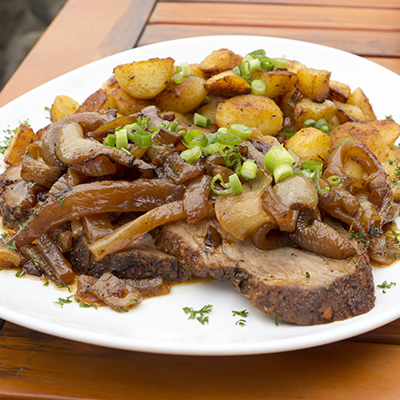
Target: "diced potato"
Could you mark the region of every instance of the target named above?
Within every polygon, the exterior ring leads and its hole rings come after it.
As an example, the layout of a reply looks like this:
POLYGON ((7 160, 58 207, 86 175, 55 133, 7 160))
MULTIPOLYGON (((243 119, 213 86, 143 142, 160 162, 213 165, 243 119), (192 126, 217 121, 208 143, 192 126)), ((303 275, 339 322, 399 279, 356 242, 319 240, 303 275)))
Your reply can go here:
POLYGON ((209 102, 203 105, 198 109, 198 113, 205 116, 207 118, 212 122, 210 123, 215 123, 215 116, 217 108, 219 103, 225 100, 223 97, 215 97, 211 96, 209 102))
POLYGON ((361 109, 366 119, 372 120, 376 120, 376 116, 369 101, 369 100, 361 88, 356 88, 351 94, 350 98, 348 99, 347 103, 351 105, 356 106, 361 109))
POLYGON ((351 93, 351 89, 349 85, 336 81, 332 80, 330 80, 329 85, 329 99, 332 100, 336 100, 343 103, 346 103, 350 97, 351 93))
POLYGON ((8 147, 4 152, 4 162, 9 166, 13 166, 21 162, 26 151, 30 144, 37 140, 36 134, 30 126, 24 123, 19 126, 12 138, 8 147))
POLYGON ((166 88, 171 78, 174 67, 174 61, 171 57, 161 59, 156 58, 145 61, 140 61, 122 65, 120 65, 114 68, 114 72, 119 83, 123 90, 130 96, 139 99, 150 99, 154 97, 166 88))
POLYGON ((229 127, 230 125, 238 123, 243 124, 251 128, 256 127, 260 130, 263 135, 270 135, 275 136, 281 130, 283 122, 283 115, 281 110, 273 100, 267 97, 260 95, 250 95, 244 95, 236 96, 219 103, 215 115, 215 121, 218 127, 229 127))
POLYGON ((293 60, 285 60, 288 62, 288 66, 287 69, 289 72, 293 72, 297 74, 297 71, 300 69, 307 68, 305 65, 297 61, 293 60))
POLYGON ((329 94, 329 83, 331 74, 332 73, 324 70, 318 70, 310 68, 302 68, 297 71, 297 76, 298 80, 296 85, 298 90, 306 97, 307 97, 313 101, 320 103, 324 102, 328 98, 329 94))
POLYGON ((111 109, 116 109, 116 105, 114 96, 112 94, 108 94, 104 89, 99 89, 87 98, 78 109, 76 112, 78 113, 83 112, 96 112, 103 113, 111 109))
POLYGON ((242 56, 236 54, 230 50, 225 48, 214 51, 209 55, 200 63, 200 67, 203 72, 210 75, 214 75, 227 70, 231 70, 242 63, 242 56))
POLYGON ((331 147, 331 141, 330 136, 318 129, 312 127, 308 127, 300 130, 293 135, 285 144, 286 149, 291 150, 301 158, 305 160, 309 160, 322 161, 326 160, 331 147))
POLYGON ((314 119, 316 122, 320 119, 325 119, 330 125, 332 120, 336 114, 336 109, 335 105, 332 101, 328 100, 322 103, 316 103, 307 98, 304 98, 296 104, 294 111, 294 116, 296 124, 298 128, 302 128, 304 126, 304 122, 309 119, 314 119))
POLYGON ((336 146, 341 141, 348 138, 352 140, 365 144, 369 150, 372 151, 381 162, 388 159, 394 159, 395 155, 389 146, 385 142, 380 135, 378 129, 373 124, 358 122, 347 122, 337 127, 330 132, 330 136, 332 141, 332 146, 336 146))
POLYGON ((335 100, 334 103, 337 110, 336 114, 339 119, 340 123, 342 124, 349 121, 357 121, 355 122, 363 121, 368 119, 359 107, 345 103, 342 103, 335 100))
POLYGON ((191 64, 189 65, 190 71, 190 73, 194 75, 198 76, 206 80, 207 80, 209 76, 201 70, 200 65, 201 64, 191 64))
POLYGON ((202 103, 207 95, 207 91, 204 87, 205 80, 197 76, 186 76, 182 84, 176 84, 172 79, 169 83, 165 90, 160 93, 159 95, 154 98, 155 103, 161 110, 168 111, 174 111, 183 114, 190 113, 202 103))
POLYGON ((50 112, 50 119, 53 123, 67 116, 74 114, 80 105, 79 103, 68 96, 64 95, 58 95, 55 99, 51 107, 50 112))
POLYGON ((114 73, 113 75, 111 75, 109 79, 102 85, 102 89, 104 89, 108 94, 112 93, 112 90, 119 85, 118 81, 114 73))
POLYGON ((144 108, 150 105, 152 105, 155 103, 151 100, 143 99, 137 99, 130 96, 120 87, 122 86, 116 86, 112 91, 112 95, 114 99, 116 108, 119 113, 123 115, 127 115, 135 113, 140 111, 144 108))
POLYGON ((274 98, 278 96, 284 95, 292 90, 297 80, 296 74, 292 72, 285 70, 281 70, 271 71, 262 70, 256 71, 251 75, 251 80, 258 79, 262 80, 266 85, 266 92, 264 95, 270 98, 274 98))
POLYGON ((215 75, 214 75, 206 81, 204 86, 209 94, 215 96, 220 96, 229 98, 238 95, 245 94, 249 94, 251 91, 251 87, 249 83, 241 77, 236 75, 232 70, 228 70, 215 75))
POLYGON ((396 123, 393 119, 386 119, 384 120, 370 120, 361 123, 363 124, 367 124, 375 127, 378 131, 379 135, 386 145, 390 147, 395 146, 395 141, 399 138, 400 134, 400 125, 396 123))

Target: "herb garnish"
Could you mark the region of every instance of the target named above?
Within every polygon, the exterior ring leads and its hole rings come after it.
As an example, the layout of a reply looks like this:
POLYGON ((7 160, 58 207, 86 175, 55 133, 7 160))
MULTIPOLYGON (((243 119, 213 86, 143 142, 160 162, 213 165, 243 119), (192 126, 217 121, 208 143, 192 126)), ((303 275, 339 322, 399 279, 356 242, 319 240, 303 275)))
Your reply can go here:
POLYGON ((19 271, 14 275, 19 278, 23 276, 24 274, 25 276, 25 272, 22 270, 19 271))
POLYGON ((309 277, 311 276, 309 272, 306 271, 305 273, 305 277, 307 278, 311 278, 309 277))
POLYGON ((365 238, 364 239, 363 232, 356 232, 353 230, 349 230, 350 235, 351 233, 350 240, 356 238, 356 239, 358 242, 362 242, 364 244, 365 248, 368 248, 369 246, 369 240, 365 238))
POLYGON ((382 293, 386 293, 386 290, 384 289, 389 289, 393 286, 396 286, 396 282, 393 282, 387 283, 386 279, 385 281, 384 281, 380 284, 377 285, 378 288, 383 289, 382 292, 382 293))
POLYGON ((66 198, 72 196, 72 194, 68 194, 70 195, 65 195, 60 197, 58 201, 59 204, 62 209, 64 209, 64 202, 66 198))
POLYGON ((68 296, 66 299, 60 298, 62 297, 59 297, 57 302, 54 302, 54 304, 56 304, 60 306, 62 309, 65 304, 72 303, 72 300, 69 299, 74 296, 72 295, 68 296))
POLYGON ((196 319, 202 324, 209 323, 209 317, 205 315, 211 313, 213 306, 211 305, 206 305, 199 310, 195 310, 191 307, 184 307, 183 310, 186 314, 190 314, 189 315, 188 319, 196 319))
POLYGON ((247 318, 247 317, 249 313, 247 310, 247 309, 240 311, 238 311, 232 310, 232 316, 237 316, 244 317, 235 322, 235 325, 238 325, 242 327, 246 325, 246 320, 243 318, 247 318))
POLYGON ((7 245, 5 246, 13 250, 17 250, 16 243, 15 239, 14 241, 7 245))

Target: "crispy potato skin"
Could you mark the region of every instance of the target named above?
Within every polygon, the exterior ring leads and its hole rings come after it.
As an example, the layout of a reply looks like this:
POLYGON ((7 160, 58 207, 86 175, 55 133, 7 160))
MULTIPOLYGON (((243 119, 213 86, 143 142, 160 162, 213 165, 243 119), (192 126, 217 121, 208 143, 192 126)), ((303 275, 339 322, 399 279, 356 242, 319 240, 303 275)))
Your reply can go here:
POLYGON ((350 86, 337 81, 331 80, 330 79, 329 86, 329 99, 331 100, 335 100, 344 103, 346 103, 350 97, 351 93, 351 91, 350 86))
POLYGON ((174 60, 169 57, 164 59, 155 58, 145 61, 141 61, 120 65, 114 68, 115 75, 122 89, 131 97, 139 99, 151 99, 165 89, 171 78, 174 67, 174 60))
POLYGON ((127 115, 135 113, 140 111, 144 108, 155 103, 150 99, 140 99, 134 98, 130 96, 118 85, 113 89, 111 93, 114 100, 115 107, 121 115, 127 115))
POLYGON ((372 106, 367 97, 361 88, 356 88, 351 94, 348 100, 347 99, 347 103, 351 105, 356 106, 361 110, 365 117, 365 120, 376 120, 376 116, 373 110, 372 106))
POLYGON ((234 53, 230 50, 225 48, 214 51, 203 60, 200 64, 200 69, 206 74, 210 75, 214 75, 227 70, 231 70, 235 67, 241 64, 243 57, 234 53))
POLYGON ((220 96, 228 98, 243 94, 249 94, 251 91, 251 86, 241 77, 236 75, 232 70, 228 70, 215 75, 210 78, 206 81, 204 86, 209 94, 215 96, 220 96))
POLYGON ((157 96, 154 99, 155 104, 163 111, 175 111, 182 114, 186 114, 191 112, 199 106, 204 100, 207 95, 207 92, 204 86, 205 80, 197 76, 186 76, 182 84, 176 84, 172 79, 166 88, 157 96))
POLYGON ((96 112, 103 113, 109 110, 116 108, 115 101, 114 97, 103 89, 99 89, 88 97, 81 105, 76 112, 96 112))
POLYGON ((252 73, 251 78, 252 80, 259 79, 263 81, 266 85, 266 92, 264 95, 270 98, 275 98, 284 95, 292 90, 297 80, 296 74, 292 72, 285 70, 278 70, 272 71, 260 70, 252 73))
POLYGON ((10 144, 4 153, 4 161, 6 165, 11 166, 16 165, 21 162, 30 144, 31 144, 37 140, 37 136, 33 130, 29 125, 25 124, 21 124, 18 128, 16 132, 11 140, 10 144))
POLYGON ((329 83, 331 74, 329 71, 312 69, 313 68, 301 68, 297 70, 297 76, 298 80, 296 85, 298 90, 306 97, 316 102, 321 103, 327 99, 329 95, 329 83))
POLYGON ((215 121, 218 127, 228 127, 233 124, 238 123, 244 124, 251 128, 256 127, 260 130, 263 135, 270 135, 275 136, 281 130, 283 122, 283 113, 274 101, 267 97, 260 95, 250 95, 244 95, 236 96, 219 103, 215 115, 215 121))
POLYGON ((320 119, 325 119, 329 123, 336 114, 337 110, 334 103, 328 99, 322 103, 317 103, 307 98, 304 98, 296 104, 294 111, 294 117, 296 124, 298 128, 302 128, 304 126, 304 122, 309 119, 313 119, 316 121, 320 119))

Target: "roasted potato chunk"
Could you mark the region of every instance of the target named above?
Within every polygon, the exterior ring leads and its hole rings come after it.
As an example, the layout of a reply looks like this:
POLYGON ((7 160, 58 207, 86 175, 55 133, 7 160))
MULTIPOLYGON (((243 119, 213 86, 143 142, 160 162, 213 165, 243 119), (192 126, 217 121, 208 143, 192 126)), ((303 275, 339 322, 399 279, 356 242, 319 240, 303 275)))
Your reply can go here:
POLYGON ((225 100, 225 98, 221 97, 216 97, 210 96, 210 101, 200 107, 197 111, 199 113, 204 116, 212 122, 210 123, 215 123, 215 116, 217 108, 219 103, 225 100))
POLYGON ((284 70, 279 70, 271 71, 262 70, 256 71, 251 75, 251 80, 258 79, 262 80, 266 85, 266 92, 264 95, 270 98, 274 98, 278 96, 284 95, 292 90, 296 82, 297 78, 295 73, 284 70))
POLYGON ((18 127, 18 128, 12 138, 8 147, 4 152, 4 160, 5 164, 9 166, 13 166, 21 162, 26 151, 30 144, 37 140, 36 134, 30 126, 24 123, 18 127))
POLYGON ((118 81, 114 73, 113 75, 111 75, 109 79, 102 85, 102 89, 106 91, 109 95, 111 93, 113 89, 119 85, 118 81))
POLYGON ((318 70, 310 68, 300 68, 297 72, 297 76, 298 80, 296 85, 298 90, 306 97, 310 99, 315 102, 322 103, 328 98, 329 94, 329 84, 331 73, 327 71, 323 70, 318 70))
POLYGON ((64 95, 58 95, 55 99, 50 109, 50 119, 52 123, 56 122, 61 119, 76 112, 80 105, 79 103, 68 96, 64 95))
POLYGON ((189 65, 190 71, 190 73, 194 75, 198 76, 206 80, 210 77, 200 69, 200 64, 191 64, 189 65))
POLYGON ((183 114, 190 113, 202 103, 207 95, 207 91, 204 87, 205 80, 197 76, 188 76, 184 78, 183 83, 179 84, 174 83, 174 81, 170 81, 167 87, 159 95, 154 98, 155 103, 162 111, 174 111, 183 114))
MULTIPOLYGON (((384 142, 389 147, 395 146, 395 142, 400 136, 400 125, 396 123, 393 119, 386 119, 384 120, 370 120, 361 122, 361 124, 375 127, 378 131, 380 137, 384 142)), ((395 148, 400 150, 398 146, 395 148)))
POLYGON ((335 100, 344 103, 346 103, 350 97, 351 93, 351 89, 349 85, 341 83, 341 82, 330 80, 329 85, 329 99, 331 100, 335 100))
POLYGON ((333 124, 332 120, 336 114, 336 109, 335 105, 332 101, 328 100, 322 103, 316 103, 307 98, 304 98, 296 104, 294 111, 294 117, 296 124, 298 128, 302 128, 304 126, 304 122, 309 119, 314 119, 316 122, 320 119, 325 119, 329 124, 333 124))
POLYGON ((300 130, 293 135, 285 144, 286 149, 291 150, 301 158, 305 160, 309 160, 322 161, 326 160, 331 147, 331 141, 330 136, 318 129, 312 127, 308 127, 300 130))
POLYGON ((242 63, 242 56, 236 54, 230 50, 225 48, 214 51, 209 55, 200 63, 200 67, 202 71, 206 74, 210 75, 214 75, 227 70, 231 70, 242 63))
POLYGON ((209 94, 215 96, 220 96, 229 98, 238 95, 245 94, 249 94, 251 91, 251 86, 241 77, 236 75, 232 70, 228 70, 215 75, 210 78, 206 81, 204 86, 209 94))
POLYGON ((78 109, 76 112, 80 113, 81 112, 96 112, 103 113, 111 109, 116 109, 116 105, 114 96, 112 94, 108 94, 104 89, 99 89, 86 99, 78 109))
POLYGON ((174 67, 174 61, 171 57, 161 59, 156 58, 145 61, 140 61, 122 65, 120 65, 114 68, 114 72, 119 83, 123 90, 131 97, 139 99, 150 99, 154 97, 166 88, 171 78, 174 67))
POLYGON ((119 85, 112 90, 112 94, 115 103, 115 107, 119 113, 123 115, 127 115, 135 113, 140 111, 144 108, 150 105, 154 104, 152 100, 144 99, 139 99, 129 96, 119 85))
POLYGON ((293 60, 285 60, 288 62, 288 66, 287 69, 289 72, 293 72, 297 74, 298 69, 307 68, 305 65, 297 61, 293 60))
POLYGON ((275 136, 281 130, 283 122, 283 115, 281 110, 273 100, 267 97, 260 95, 250 95, 244 95, 236 96, 219 103, 215 115, 215 121, 218 127, 228 127, 233 124, 238 123, 243 124, 251 128, 256 127, 260 130, 263 135, 270 135, 275 136))
POLYGON ((350 121, 354 121, 356 122, 363 121, 368 119, 364 114, 360 108, 356 106, 350 104, 338 102, 339 101, 334 101, 335 106, 337 110, 336 114, 339 119, 340 123, 343 124, 350 121))
POLYGON ((350 97, 347 102, 348 104, 359 107, 360 108, 366 119, 372 120, 376 120, 376 117, 368 98, 367 97, 361 88, 357 88, 352 92, 350 97))

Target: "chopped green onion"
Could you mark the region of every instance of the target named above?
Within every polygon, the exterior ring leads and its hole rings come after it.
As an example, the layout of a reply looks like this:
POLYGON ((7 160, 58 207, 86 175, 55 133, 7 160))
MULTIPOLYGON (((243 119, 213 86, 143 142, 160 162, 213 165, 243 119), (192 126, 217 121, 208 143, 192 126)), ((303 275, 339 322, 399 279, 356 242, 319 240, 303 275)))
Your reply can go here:
POLYGON ((267 57, 263 57, 260 61, 261 61, 261 65, 262 69, 269 71, 275 70, 274 69, 275 67, 273 63, 272 59, 271 59, 267 57))
POLYGON ((266 93, 266 84, 260 79, 254 79, 251 83, 251 93, 253 94, 262 95, 266 93))
POLYGON ((114 134, 108 134, 103 140, 103 144, 107 146, 114 147, 115 147, 116 143, 116 135, 114 134))
POLYGON ((254 58, 260 58, 265 57, 266 53, 265 50, 261 49, 257 49, 259 50, 255 50, 247 54, 250 56, 254 58))
POLYGON ((346 137, 348 138, 344 138, 342 139, 337 143, 336 147, 338 147, 342 144, 349 141, 353 141, 353 139, 346 137))
POLYGON ((214 193, 218 195, 225 194, 238 194, 242 193, 242 185, 239 178, 237 174, 235 173, 236 174, 232 174, 229 178, 229 183, 224 183, 222 176, 218 174, 214 176, 211 182, 211 188, 214 193), (220 184, 225 188, 221 190, 215 188, 215 183, 220 180, 220 184))
POLYGON ((331 176, 327 179, 330 184, 333 185, 337 185, 341 182, 341 178, 340 177, 336 175, 333 175, 331 176))
POLYGON ((313 160, 306 160, 301 162, 301 168, 304 169, 312 171, 316 171, 317 170, 322 171, 323 164, 321 162, 313 160))
POLYGON ((239 137, 233 134, 227 133, 220 133, 220 132, 214 137, 216 138, 214 140, 218 143, 228 146, 234 146, 240 144, 241 140, 239 137))
POLYGON ((192 148, 196 146, 204 147, 208 144, 208 140, 206 136, 202 131, 198 129, 194 129, 186 134, 182 140, 182 143, 188 148, 192 148))
POLYGON ((207 128, 211 125, 211 121, 206 117, 198 113, 194 113, 194 124, 201 127, 206 128, 207 128))
POLYGON ((284 128, 283 133, 287 138, 290 138, 296 134, 296 130, 292 129, 285 129, 284 128))
POLYGON ((252 59, 254 60, 250 60, 249 63, 251 73, 255 72, 256 71, 261 70, 261 64, 259 59, 252 59))
POLYGON ((291 167, 295 164, 295 160, 293 157, 279 142, 275 142, 275 143, 267 152, 264 157, 263 162, 265 166, 273 175, 276 183, 290 176, 294 175, 293 167, 291 167))
POLYGON ((315 123, 314 127, 329 135, 330 131, 330 127, 328 123, 325 119, 320 119, 315 123))
POLYGON ((202 153, 200 146, 196 146, 192 148, 185 150, 184 151, 180 153, 180 155, 186 162, 190 164, 192 163, 201 157, 202 153))
POLYGON ((235 75, 240 76, 241 74, 241 70, 239 66, 237 66, 233 68, 233 73, 234 71, 235 75))
POLYGON ((275 58, 272 60, 274 65, 276 68, 287 69, 288 67, 288 62, 286 60, 278 58, 275 58))
POLYGON ((144 148, 151 147, 152 145, 152 136, 151 132, 146 131, 142 130, 139 130, 134 132, 135 139, 134 141, 137 146, 144 148))
MULTIPOLYGON (((240 124, 232 124, 227 131, 229 133, 237 136, 242 139, 247 139, 251 136, 252 132, 251 128, 247 127, 246 125, 240 124)), ((220 128, 217 132, 221 132, 224 128, 220 128)))
POLYGON ((184 75, 182 67, 178 66, 177 65, 175 74, 173 75, 173 79, 175 84, 179 84, 183 83, 184 77, 184 75))
POLYGON ((127 147, 128 145, 128 141, 127 130, 125 129, 121 129, 115 132, 116 138, 116 147, 120 149, 123 147, 127 147))
POLYGON ((190 74, 190 67, 188 62, 182 62, 180 65, 182 70, 183 76, 189 76, 190 74))
POLYGON ((314 119, 313 119, 309 119, 305 121, 303 125, 304 128, 311 127, 309 126, 314 127, 316 122, 314 119))
POLYGON ((179 127, 179 122, 176 120, 175 120, 171 122, 169 129, 172 131, 176 132, 179 127))
POLYGON ((249 79, 252 73, 250 66, 250 61, 246 60, 247 61, 242 62, 241 67, 241 76, 245 79, 249 79))
POLYGON ((243 178, 248 179, 250 180, 255 178, 256 177, 258 168, 255 162, 251 160, 246 160, 243 164, 240 170, 240 174, 243 178))
POLYGON ((227 133, 229 132, 228 128, 224 127, 222 127, 218 129, 217 133, 227 133))

